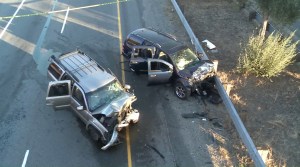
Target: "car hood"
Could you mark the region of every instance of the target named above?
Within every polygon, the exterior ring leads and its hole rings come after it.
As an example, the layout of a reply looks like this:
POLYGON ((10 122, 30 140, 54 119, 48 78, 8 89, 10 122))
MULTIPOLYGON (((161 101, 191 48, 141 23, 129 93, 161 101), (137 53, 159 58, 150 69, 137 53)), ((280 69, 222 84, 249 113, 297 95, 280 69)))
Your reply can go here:
POLYGON ((107 105, 99 108, 95 110, 92 114, 94 115, 98 114, 102 114, 106 116, 106 117, 110 117, 113 116, 114 113, 120 113, 124 105, 126 105, 128 103, 133 103, 131 102, 135 101, 136 97, 132 94, 125 92, 123 94, 112 101, 107 105))
POLYGON ((201 62, 200 62, 192 66, 191 66, 179 71, 179 75, 182 77, 187 78, 191 78, 193 75, 194 77, 204 75, 213 71, 213 63, 208 61, 203 61, 201 62))

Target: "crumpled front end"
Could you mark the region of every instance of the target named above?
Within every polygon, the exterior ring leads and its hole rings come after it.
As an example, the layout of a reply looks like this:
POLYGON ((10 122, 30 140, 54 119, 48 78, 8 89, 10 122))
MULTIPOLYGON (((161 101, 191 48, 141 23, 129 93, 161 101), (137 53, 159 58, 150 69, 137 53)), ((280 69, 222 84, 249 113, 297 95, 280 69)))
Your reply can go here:
POLYGON ((112 119, 116 121, 112 121, 112 124, 108 126, 111 127, 115 127, 112 129, 108 130, 108 134, 109 134, 106 140, 108 141, 106 145, 101 148, 103 150, 105 150, 110 147, 119 143, 118 134, 123 128, 129 126, 130 123, 137 123, 139 119, 139 114, 138 110, 132 108, 132 103, 137 100, 136 96, 132 95, 126 98, 126 100, 120 100, 112 103, 111 105, 114 111, 113 112, 111 120, 112 119))
POLYGON ((122 130, 123 127, 127 127, 131 122, 133 123, 137 123, 139 119, 139 114, 138 110, 132 108, 132 103, 137 100, 136 96, 131 96, 128 100, 123 106, 121 110, 119 111, 118 120, 118 125, 117 129, 118 131, 122 130))
POLYGON ((201 82, 208 78, 213 77, 215 75, 214 64, 209 62, 205 62, 204 64, 198 67, 198 69, 193 72, 191 78, 189 80, 190 85, 196 85, 201 84, 201 82))

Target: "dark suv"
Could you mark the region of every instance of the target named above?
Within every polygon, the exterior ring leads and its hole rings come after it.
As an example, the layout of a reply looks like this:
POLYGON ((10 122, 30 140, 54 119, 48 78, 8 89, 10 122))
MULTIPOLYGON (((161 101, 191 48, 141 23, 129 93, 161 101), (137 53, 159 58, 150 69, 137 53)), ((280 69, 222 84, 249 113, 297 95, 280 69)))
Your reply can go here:
POLYGON ((215 72, 213 63, 208 60, 202 60, 189 48, 176 40, 174 36, 151 29, 147 28, 142 28, 134 31, 129 34, 123 45, 123 54, 126 58, 130 59, 129 66, 132 71, 148 73, 148 84, 158 83, 173 82, 175 85, 175 94, 181 99, 186 99, 192 92, 197 91, 201 88, 201 83, 206 80, 214 76, 215 72))

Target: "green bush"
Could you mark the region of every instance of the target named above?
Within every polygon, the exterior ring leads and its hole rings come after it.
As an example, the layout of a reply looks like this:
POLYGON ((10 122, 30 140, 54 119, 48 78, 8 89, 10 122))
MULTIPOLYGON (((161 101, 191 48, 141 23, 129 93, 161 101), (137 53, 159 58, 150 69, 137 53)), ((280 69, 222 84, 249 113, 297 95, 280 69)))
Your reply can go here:
POLYGON ((244 49, 239 58, 238 69, 239 72, 248 74, 249 73, 253 73, 257 76, 266 77, 268 78, 276 76, 286 68, 290 64, 293 62, 293 58, 297 55, 296 46, 299 41, 293 43, 292 38, 296 32, 292 32, 289 37, 285 38, 278 34, 273 33, 269 35, 266 39, 262 36, 260 34, 256 36, 252 35, 249 39, 247 46, 244 49))

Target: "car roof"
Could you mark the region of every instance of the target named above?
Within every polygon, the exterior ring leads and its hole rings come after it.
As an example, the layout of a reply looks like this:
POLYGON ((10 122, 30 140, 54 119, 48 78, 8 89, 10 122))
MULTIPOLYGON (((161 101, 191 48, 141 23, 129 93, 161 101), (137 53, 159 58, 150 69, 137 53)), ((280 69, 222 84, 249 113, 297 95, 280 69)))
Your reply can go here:
POLYGON ((65 68, 72 76, 82 88, 86 92, 90 92, 95 90, 111 82, 116 79, 115 76, 114 76, 109 73, 95 61, 91 58, 83 53, 84 52, 76 51, 66 54, 65 54, 59 57, 60 62, 65 68))
POLYGON ((143 39, 153 43, 159 47, 160 49, 168 54, 171 54, 177 51, 183 47, 185 47, 182 43, 178 42, 172 35, 166 34, 153 29, 147 28, 140 28, 142 29, 138 29, 132 32, 131 34, 138 36, 143 39))

